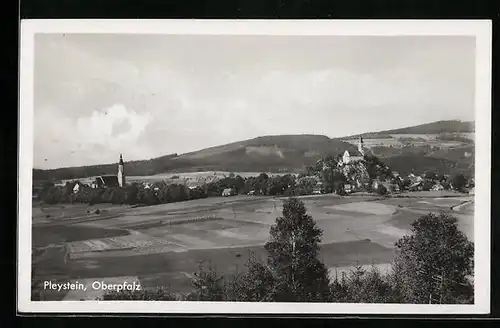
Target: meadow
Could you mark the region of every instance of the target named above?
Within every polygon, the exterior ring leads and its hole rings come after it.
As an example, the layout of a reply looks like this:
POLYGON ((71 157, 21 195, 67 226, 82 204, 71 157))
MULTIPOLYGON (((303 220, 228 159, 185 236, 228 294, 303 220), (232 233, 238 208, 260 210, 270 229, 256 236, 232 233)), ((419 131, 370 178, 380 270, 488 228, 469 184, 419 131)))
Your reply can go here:
MULTIPOLYGON (((195 185, 199 182, 201 183, 215 179, 219 179, 230 176, 231 174, 238 175, 244 178, 259 176, 263 172, 239 172, 217 171, 203 171, 201 172, 166 173, 140 176, 127 176, 127 180, 130 184, 135 182, 140 183, 144 182, 148 183, 152 183, 164 181, 168 183, 191 183, 195 185)), ((91 178, 76 178, 72 179, 61 180, 61 185, 75 180, 90 184, 93 179, 91 178)), ((286 174, 288 173, 276 173, 266 172, 270 176, 277 176, 286 174)))
MULTIPOLYGON (((88 213, 88 205, 45 206, 35 205, 33 213, 33 237, 34 271, 37 279, 75 280, 116 279, 121 276, 139 280, 144 287, 169 286, 172 291, 184 292, 190 290, 190 278, 201 262, 212 265, 220 274, 233 274, 243 269, 251 251, 264 260, 267 255, 263 247, 269 236, 269 228, 281 214, 283 197, 236 196, 232 197, 218 197, 143 207, 115 206, 100 204, 102 211, 98 214, 88 213)), ((332 273, 356 265, 387 264, 394 258, 394 243, 409 231, 411 223, 422 214, 441 211, 451 213, 459 219, 459 226, 469 238, 473 241, 473 212, 467 202, 473 202, 472 197, 438 197, 382 198, 369 195, 344 197, 329 194, 325 195, 302 197, 308 211, 323 231, 321 257, 332 273)), ((96 293, 56 295, 47 291, 43 294, 46 299, 92 299, 96 293)))

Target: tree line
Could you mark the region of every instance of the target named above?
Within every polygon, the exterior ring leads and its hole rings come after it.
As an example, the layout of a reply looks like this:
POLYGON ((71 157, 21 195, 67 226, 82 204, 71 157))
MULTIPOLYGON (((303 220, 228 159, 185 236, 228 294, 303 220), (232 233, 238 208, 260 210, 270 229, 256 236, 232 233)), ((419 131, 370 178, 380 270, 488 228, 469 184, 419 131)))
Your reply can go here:
POLYGON ((48 204, 65 203, 85 203, 92 204, 105 203, 134 205, 138 204, 151 205, 176 202, 220 196, 225 189, 233 189, 239 194, 246 194, 251 192, 256 195, 268 195, 272 196, 299 195, 308 194, 313 185, 312 180, 308 183, 297 184, 294 176, 289 174, 282 176, 271 177, 264 173, 256 177, 243 178, 239 176, 229 176, 216 181, 205 183, 194 188, 189 188, 183 184, 171 184, 163 181, 155 183, 147 187, 138 183, 133 183, 124 187, 94 188, 82 184, 77 193, 72 190, 77 182, 67 182, 65 186, 55 186, 47 183, 38 194, 38 199, 48 204))
MULTIPOLYGON (((78 181, 67 182, 65 186, 55 186, 49 182, 45 183, 38 193, 38 199, 48 204, 65 203, 86 203, 91 204, 104 203, 138 205, 153 205, 183 201, 220 196, 225 189, 232 189, 238 194, 249 194, 267 196, 296 196, 309 195, 315 192, 345 194, 344 186, 348 183, 354 184, 358 181, 364 179, 368 182, 363 187, 365 191, 374 192, 383 195, 395 191, 395 185, 401 190, 406 190, 410 188, 411 182, 408 178, 401 179, 392 175, 391 169, 375 156, 365 156, 365 160, 362 166, 366 169, 366 178, 359 166, 350 165, 347 171, 338 168, 338 158, 327 156, 312 166, 307 166, 298 176, 291 174, 272 176, 262 172, 259 176, 244 178, 238 175, 232 174, 219 180, 203 183, 194 188, 189 188, 183 184, 168 183, 163 181, 147 186, 137 183, 133 183, 121 188, 117 187, 103 188, 92 188, 86 185, 82 185, 76 194, 72 189, 78 181), (391 190, 381 184, 373 191, 371 181, 375 179, 389 181, 391 190)), ((422 184, 422 190, 429 190, 439 181, 445 189, 449 189, 452 183, 456 190, 463 191, 466 185, 470 187, 471 183, 462 173, 449 177, 429 171, 425 175, 422 184)))
POLYGON ((308 214, 304 203, 296 198, 290 197, 284 203, 282 216, 277 218, 270 230, 270 239, 264 246, 267 253, 267 259, 259 259, 254 254, 250 254, 244 271, 226 276, 219 275, 215 267, 200 265, 199 269, 192 281, 192 292, 182 295, 171 292, 165 287, 137 292, 112 292, 103 296, 103 300, 171 300, 216 301, 289 302, 339 302, 360 303, 469 304, 473 303, 473 282, 469 279, 473 274, 473 245, 457 227, 457 218, 443 214, 436 215, 431 213, 422 216, 412 224, 411 234, 400 239, 396 244, 396 256, 388 272, 384 273, 374 267, 367 269, 357 265, 350 273, 332 276, 328 274, 328 269, 318 256, 320 249, 322 230, 318 228, 313 218, 308 214))

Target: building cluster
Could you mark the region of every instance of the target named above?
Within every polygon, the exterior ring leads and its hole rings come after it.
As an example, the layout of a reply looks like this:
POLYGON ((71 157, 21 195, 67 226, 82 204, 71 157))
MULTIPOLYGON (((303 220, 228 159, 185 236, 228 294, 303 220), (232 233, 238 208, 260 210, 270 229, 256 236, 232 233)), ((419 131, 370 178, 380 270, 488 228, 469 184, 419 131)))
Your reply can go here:
POLYGON ((364 142, 362 137, 359 137, 358 143, 358 147, 357 152, 352 154, 347 150, 344 153, 342 157, 342 161, 339 161, 338 165, 341 166, 347 165, 353 163, 359 162, 364 160, 365 155, 365 151, 364 142))
POLYGON ((123 158, 121 153, 118 164, 117 175, 103 175, 88 179, 76 181, 73 187, 73 192, 76 193, 83 187, 99 188, 103 188, 124 187, 126 184, 126 178, 124 170, 124 163, 123 158))
MULTIPOLYGON (((343 185, 343 191, 349 194, 355 192, 368 189, 377 190, 381 185, 389 192, 396 193, 401 192, 403 188, 409 191, 433 191, 452 190, 457 189, 449 181, 450 175, 445 175, 443 180, 426 178, 426 174, 418 175, 411 173, 405 177, 401 176, 397 171, 392 171, 390 176, 385 179, 370 179, 365 163, 365 156, 370 151, 365 148, 362 137, 359 137, 357 151, 353 152, 345 151, 340 159, 337 163, 337 168, 345 177, 347 181, 343 185)), ((321 179, 317 178, 316 185, 313 192, 318 194, 322 192, 323 188, 321 179)), ((474 182, 472 178, 471 185, 466 185, 470 194, 474 194, 475 190, 473 186, 474 182)), ((330 168, 326 163, 323 163, 323 170, 330 168)), ((305 177, 308 178, 315 178, 315 176, 305 177)))
MULTIPOLYGON (((366 166, 365 157, 368 151, 365 149, 362 137, 359 137, 357 150, 353 152, 345 151, 338 161, 329 163, 323 162, 323 172, 327 169, 331 169, 330 165, 337 165, 336 169, 343 174, 347 181, 343 183, 342 190, 347 194, 367 189, 378 190, 382 185, 389 192, 397 193, 403 189, 411 191, 421 191, 426 190, 439 191, 447 189, 454 189, 450 182, 440 181, 436 179, 429 179, 422 175, 409 174, 407 177, 403 177, 397 172, 393 171, 391 175, 385 179, 370 179, 366 166)), ((99 188, 105 188, 122 187, 126 186, 126 179, 122 154, 120 154, 117 171, 117 175, 102 175, 95 177, 74 181, 73 192, 77 194, 82 187, 99 188)), ((204 183, 215 181, 217 177, 204 177, 203 181, 199 179, 184 179, 181 183, 185 184, 189 189, 194 189, 198 186, 204 183)), ((320 194, 324 191, 322 179, 315 175, 300 178, 296 181, 300 184, 300 179, 311 179, 314 185, 313 194, 320 194)), ((154 189, 155 191, 159 189, 156 184, 148 182, 143 182, 141 186, 145 189, 154 189)), ((235 189, 224 189, 221 195, 226 197, 235 195, 235 189)), ((470 194, 474 194, 473 181, 471 185, 468 189, 470 194)), ((67 183, 62 182, 58 185, 64 185, 67 183)), ((250 194, 254 192, 250 190, 250 194)))

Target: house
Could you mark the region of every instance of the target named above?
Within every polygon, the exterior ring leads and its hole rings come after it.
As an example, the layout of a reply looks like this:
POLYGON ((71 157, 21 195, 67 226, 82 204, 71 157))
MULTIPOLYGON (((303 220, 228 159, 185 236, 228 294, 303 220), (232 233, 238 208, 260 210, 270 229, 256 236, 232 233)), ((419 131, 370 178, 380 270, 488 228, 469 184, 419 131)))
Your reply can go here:
POLYGON ((78 193, 83 186, 83 184, 81 182, 77 181, 73 187, 73 193, 78 193))
POLYGON ((390 189, 391 185, 389 182, 383 181, 382 181, 375 179, 374 181, 373 179, 372 187, 375 191, 376 190, 380 187, 378 186, 383 186, 388 190, 392 190, 390 189))
POLYGON ((223 190, 222 195, 222 196, 227 197, 236 195, 236 191, 234 189, 230 188, 227 188, 223 190))
POLYGON ((312 192, 314 194, 322 194, 322 187, 321 185, 317 185, 316 188, 315 186, 312 192))
POLYGON ((444 190, 444 188, 442 184, 438 182, 439 183, 437 183, 430 189, 433 191, 439 191, 444 190))
POLYGON ((185 182, 185 184, 188 188, 188 189, 192 190, 197 188, 200 184, 198 180, 190 179, 185 182))
POLYGON ((418 181, 414 183, 409 186, 409 190, 412 191, 419 191, 423 190, 423 181, 418 181))
POLYGON ((418 183, 423 182, 424 179, 420 176, 417 176, 412 173, 408 175, 408 179, 410 180, 412 184, 414 184, 418 183))
POLYGON ((93 188, 103 188, 118 187, 120 186, 118 176, 116 175, 102 175, 104 176, 100 176, 96 177, 92 185, 93 188))

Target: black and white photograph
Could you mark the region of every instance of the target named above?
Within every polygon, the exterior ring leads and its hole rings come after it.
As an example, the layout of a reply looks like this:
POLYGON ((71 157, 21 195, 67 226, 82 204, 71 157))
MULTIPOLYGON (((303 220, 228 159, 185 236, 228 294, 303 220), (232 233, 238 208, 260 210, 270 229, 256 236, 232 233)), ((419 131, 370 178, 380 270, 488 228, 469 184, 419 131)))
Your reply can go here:
POLYGON ((21 22, 18 278, 18 307, 26 312, 219 313, 488 313, 490 300, 491 24, 487 21, 179 21, 34 20, 21 22))

